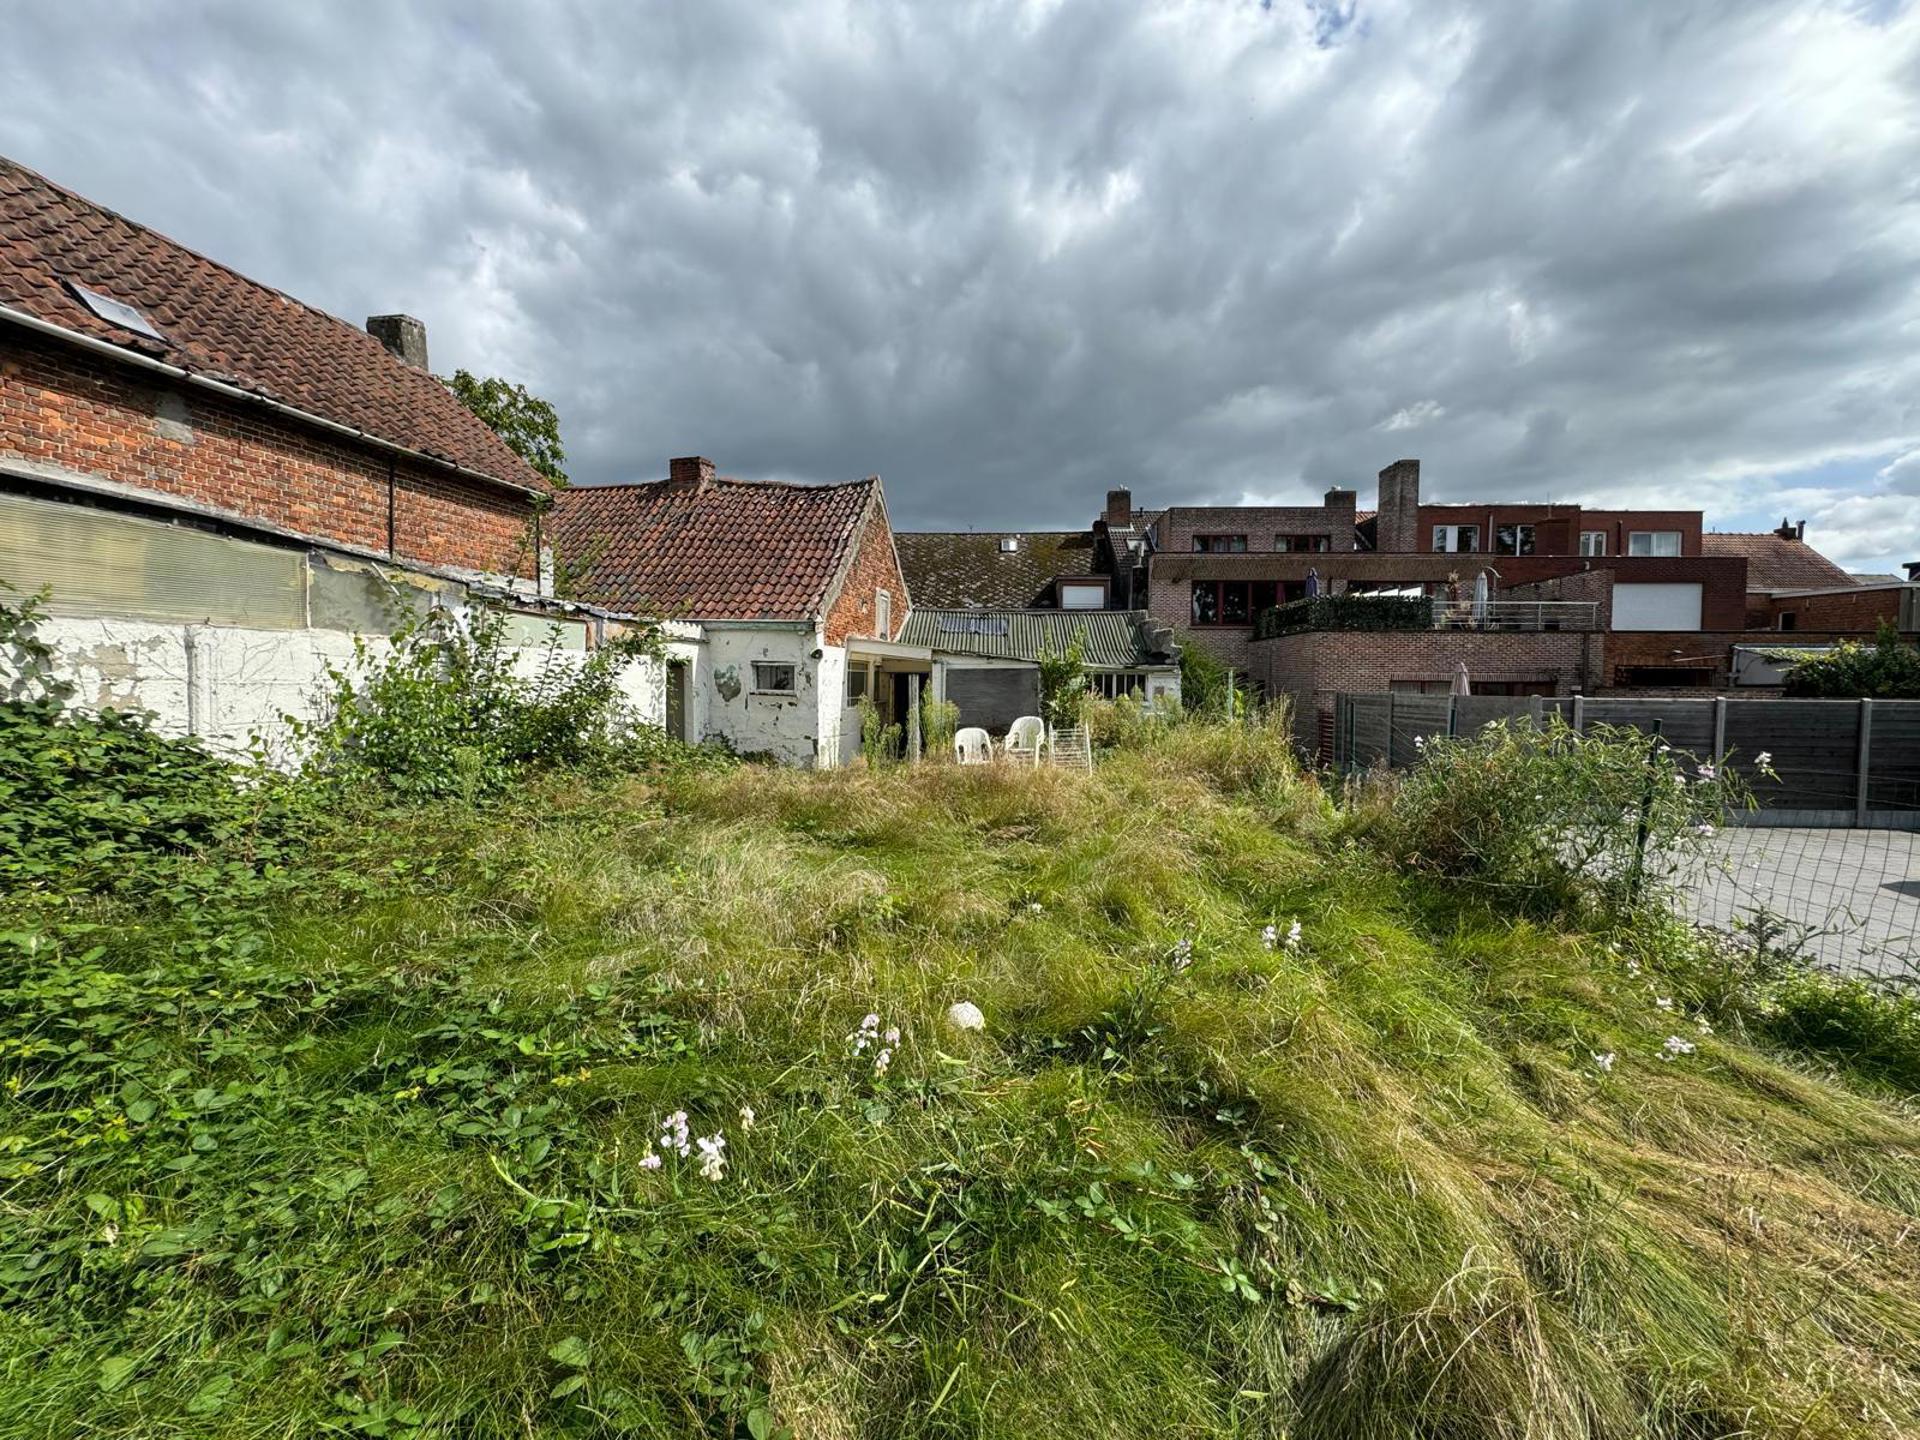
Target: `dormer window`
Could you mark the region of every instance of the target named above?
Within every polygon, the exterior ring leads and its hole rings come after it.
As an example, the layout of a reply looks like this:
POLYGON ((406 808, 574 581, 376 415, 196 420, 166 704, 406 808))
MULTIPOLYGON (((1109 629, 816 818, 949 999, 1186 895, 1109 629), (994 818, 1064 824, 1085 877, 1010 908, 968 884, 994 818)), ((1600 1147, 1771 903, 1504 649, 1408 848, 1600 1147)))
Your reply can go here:
POLYGON ((1017 537, 1008 536, 1000 538, 999 545, 999 551, 1003 554, 1009 554, 1016 553, 1019 549, 1019 542, 1017 537))

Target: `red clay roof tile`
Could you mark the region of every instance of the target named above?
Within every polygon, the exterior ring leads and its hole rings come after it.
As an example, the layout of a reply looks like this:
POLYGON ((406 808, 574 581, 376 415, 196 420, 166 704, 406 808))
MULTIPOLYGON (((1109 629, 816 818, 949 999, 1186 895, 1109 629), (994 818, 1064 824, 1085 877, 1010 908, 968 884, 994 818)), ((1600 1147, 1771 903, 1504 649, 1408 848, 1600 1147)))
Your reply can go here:
POLYGON ((856 538, 880 481, 872 478, 840 485, 816 486, 714 479, 704 487, 668 481, 629 485, 577 487, 558 493, 552 526, 561 564, 582 567, 577 587, 582 598, 633 612, 694 619, 812 620, 825 615, 829 590, 856 538))
POLYGON ((1744 557, 1748 562, 1747 591, 1755 592, 1851 585, 1855 582, 1848 572, 1801 540, 1788 540, 1773 532, 1752 533, 1705 532, 1702 537, 1702 555, 1710 557, 1744 557))
POLYGON ((548 490, 547 482, 429 374, 403 364, 365 330, 271 290, 0 156, 0 303, 34 318, 202 374, 325 419, 529 489, 548 490), (166 338, 163 345, 96 316, 67 286, 69 279, 141 310, 166 338))

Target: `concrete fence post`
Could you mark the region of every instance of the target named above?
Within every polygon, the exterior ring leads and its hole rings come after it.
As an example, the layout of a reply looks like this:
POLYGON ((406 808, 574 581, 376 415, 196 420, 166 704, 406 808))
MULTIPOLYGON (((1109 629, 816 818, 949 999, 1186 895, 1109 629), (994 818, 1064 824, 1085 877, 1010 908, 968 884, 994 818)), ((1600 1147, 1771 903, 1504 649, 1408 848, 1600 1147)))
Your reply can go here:
POLYGON ((1385 758, 1390 769, 1397 764, 1395 753, 1395 694, 1389 689, 1386 700, 1386 741, 1385 758))
POLYGON ((1726 698, 1720 695, 1713 700, 1713 743, 1712 757, 1714 765, 1718 767, 1723 764, 1725 751, 1726 713, 1726 698))
POLYGON ((1859 703, 1856 781, 1855 826, 1863 828, 1867 825, 1870 799, 1871 737, 1873 706, 1872 699, 1862 698, 1859 703))
POLYGON ((1585 708, 1586 698, 1584 694, 1576 694, 1573 698, 1573 712, 1572 725, 1576 734, 1584 734, 1585 724, 1585 708))
POLYGON ((1446 728, 1446 736, 1450 739, 1456 737, 1458 730, 1457 724, 1458 714, 1458 696, 1449 692, 1446 728))
POLYGON ((1543 715, 1543 704, 1541 696, 1535 695, 1529 698, 1528 710, 1531 729, 1537 732, 1544 728, 1543 715))

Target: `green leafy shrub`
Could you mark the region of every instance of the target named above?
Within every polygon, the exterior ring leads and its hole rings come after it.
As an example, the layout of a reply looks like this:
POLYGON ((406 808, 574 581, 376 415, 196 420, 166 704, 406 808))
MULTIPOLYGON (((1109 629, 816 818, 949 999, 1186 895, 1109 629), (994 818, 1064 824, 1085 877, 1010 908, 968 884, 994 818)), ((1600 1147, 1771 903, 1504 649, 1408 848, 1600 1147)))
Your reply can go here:
POLYGON ((1085 629, 1077 629, 1063 649, 1056 651, 1050 648, 1043 652, 1038 662, 1042 717, 1052 728, 1065 729, 1079 725, 1090 696, 1086 683, 1084 659, 1085 629))
POLYGON ((1770 988, 1764 1018, 1756 1028, 1774 1042, 1819 1055, 1864 1078, 1920 1096, 1920 996, 1867 979, 1838 977, 1805 967, 1770 988))
POLYGON ((1784 679, 1785 694, 1791 697, 1920 699, 1920 643, 1904 642, 1892 625, 1882 622, 1871 646, 1844 640, 1824 654, 1803 656, 1790 651, 1778 652, 1779 657, 1793 662, 1784 679))
POLYGON ((172 862, 221 847, 250 865, 277 857, 287 840, 291 816, 286 788, 264 772, 248 773, 207 751, 198 740, 162 737, 145 714, 110 710, 95 714, 71 708, 72 687, 55 676, 52 653, 36 632, 44 613, 44 593, 12 605, 0 599, 0 652, 6 655, 11 698, 0 701, 0 887, 103 890, 162 885, 173 872, 172 862))
POLYGON ((580 659, 561 649, 556 631, 525 675, 516 650, 505 641, 505 615, 481 610, 466 622, 442 609, 397 630, 383 653, 361 639, 350 667, 332 670, 327 709, 319 722, 293 727, 309 747, 306 775, 335 782, 372 782, 406 798, 497 794, 523 766, 616 768, 657 759, 659 748, 627 703, 619 685, 621 671, 640 657, 658 652, 657 635, 631 630, 580 659))
POLYGON ((1663 893, 1680 867, 1701 853, 1729 809, 1752 804, 1750 796, 1730 767, 1713 767, 1630 728, 1597 725, 1580 734, 1554 715, 1543 728, 1509 718, 1465 737, 1425 739, 1419 763, 1402 775, 1380 772, 1363 780, 1354 813, 1362 829, 1399 865, 1497 892, 1528 909, 1597 902, 1623 906, 1663 893))
POLYGON ((1256 638, 1262 639, 1308 631, 1416 631, 1433 629, 1432 602, 1418 597, 1359 594, 1355 595, 1323 595, 1288 602, 1263 610, 1256 620, 1256 638))
POLYGON ((921 703, 923 755, 938 760, 951 760, 953 756, 953 741, 958 728, 959 708, 954 702, 937 700, 927 693, 921 703))
POLYGON ((861 721, 861 743, 864 760, 869 768, 878 769, 898 763, 902 758, 904 746, 904 731, 898 723, 886 724, 877 706, 870 697, 863 696, 858 705, 861 721))

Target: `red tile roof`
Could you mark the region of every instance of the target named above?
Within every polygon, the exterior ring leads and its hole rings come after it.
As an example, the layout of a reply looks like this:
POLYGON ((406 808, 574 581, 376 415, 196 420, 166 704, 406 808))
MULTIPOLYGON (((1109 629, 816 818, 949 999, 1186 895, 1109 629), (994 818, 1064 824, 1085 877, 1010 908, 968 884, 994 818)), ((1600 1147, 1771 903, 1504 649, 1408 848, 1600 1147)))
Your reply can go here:
POLYGON ((1801 540, 1788 540, 1773 532, 1751 533, 1705 532, 1702 537, 1702 555, 1710 557, 1739 557, 1748 560, 1746 588, 1750 593, 1850 585, 1856 583, 1850 574, 1801 540))
POLYGON ((273 290, 0 157, 0 304, 31 317, 202 375, 347 427, 528 489, 548 490, 548 483, 428 373, 403 364, 366 331, 273 290), (101 319, 68 288, 68 280, 139 309, 166 339, 161 343, 101 319))
POLYGON ((695 619, 811 620, 824 615, 833 585, 857 541, 861 524, 881 488, 877 478, 822 487, 715 479, 703 486, 674 481, 572 488, 558 493, 552 526, 561 564, 585 567, 576 585, 581 598, 632 612, 695 619))

